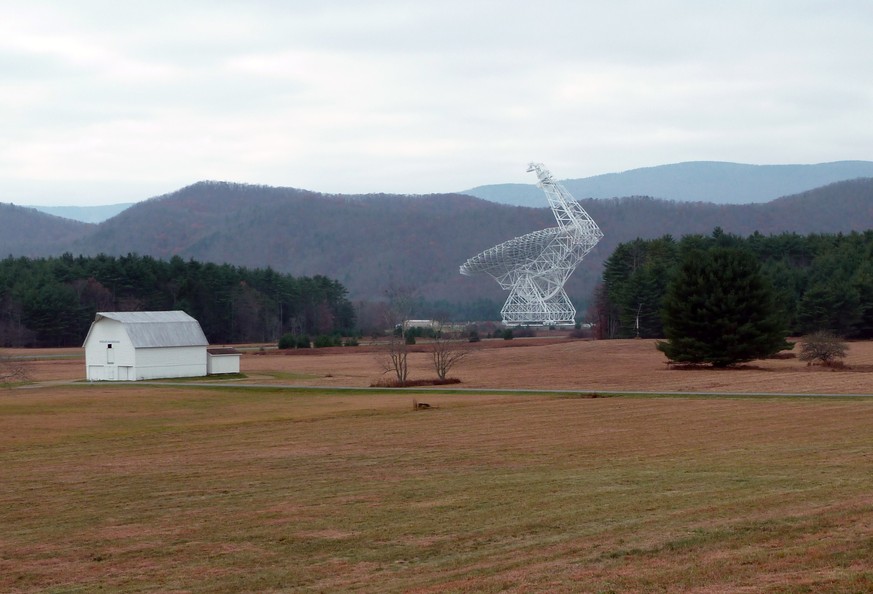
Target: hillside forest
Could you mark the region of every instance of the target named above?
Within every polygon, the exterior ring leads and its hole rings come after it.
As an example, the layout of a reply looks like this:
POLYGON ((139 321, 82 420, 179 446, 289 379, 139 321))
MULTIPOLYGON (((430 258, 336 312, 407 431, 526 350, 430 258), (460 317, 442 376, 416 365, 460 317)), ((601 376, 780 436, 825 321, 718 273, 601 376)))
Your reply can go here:
POLYGON ((130 255, 122 257, 105 256, 86 257, 66 254, 59 257, 31 259, 10 257, 0 261, 0 346, 80 346, 97 311, 183 310, 198 319, 210 343, 239 343, 272 341, 284 332, 313 336, 350 331, 355 325, 354 309, 346 297, 347 291, 340 283, 323 276, 297 277, 267 269, 249 269, 226 264, 205 263, 173 257, 167 261, 145 256, 130 255))
MULTIPOLYGON (((356 334, 368 323, 377 325, 385 313, 369 301, 352 304, 342 283, 323 276, 297 277, 267 269, 249 269, 228 264, 203 263, 174 256, 167 261, 141 255, 84 257, 66 254, 59 257, 29 259, 9 257, 0 261, 0 346, 76 346, 81 344, 96 311, 184 310, 199 320, 211 343, 269 342, 286 333, 298 335, 356 334)), ((587 315, 600 338, 663 337, 662 308, 667 289, 685 253, 722 247, 739 248, 755 255, 764 277, 773 285, 781 311, 792 336, 826 329, 847 338, 873 338, 873 231, 806 235, 788 233, 766 236, 756 233, 745 238, 716 229, 709 235, 687 235, 677 241, 669 234, 657 239, 639 239, 619 244, 603 265, 602 282, 595 287, 587 315)), ((435 316, 421 299, 413 306, 415 316, 435 316)))
MULTIPOLYGON (((468 196, 443 194, 422 196, 374 195, 325 195, 295 189, 212 182, 203 182, 137 204, 99 225, 71 222, 30 209, 0 204, 0 256, 57 257, 67 252, 84 256, 140 254, 169 261, 174 255, 186 260, 274 270, 300 277, 322 275, 341 282, 354 302, 384 300, 386 289, 414 287, 416 294, 461 320, 494 319, 507 295, 488 275, 460 276, 458 266, 477 253, 517 236, 555 225, 555 218, 542 196, 542 208, 506 206, 468 196)), ((708 234, 717 226, 743 237, 757 231, 765 235, 784 233, 845 233, 873 229, 873 178, 842 182, 764 204, 722 205, 709 203, 682 203, 642 197, 579 200, 606 235, 569 278, 566 289, 579 312, 585 309, 602 272, 602 264, 621 242, 691 234, 708 234)))
POLYGON ((824 330, 849 338, 873 338, 873 231, 832 234, 813 234, 802 236, 793 232, 767 236, 757 233, 745 238, 716 229, 710 236, 688 235, 677 241, 670 236, 647 240, 640 239, 620 244, 604 263, 603 283, 597 287, 589 315, 597 324, 598 333, 602 338, 664 337, 662 310, 667 288, 684 256, 696 250, 709 250, 721 247, 739 248, 754 255, 766 280, 771 283, 777 296, 777 302, 790 334, 796 336, 824 330))
MULTIPOLYGON (((462 195, 326 195, 294 189, 203 181, 164 196, 144 201, 97 225, 68 220, 27 208, 0 203, 0 255, 10 256, 0 263, 0 345, 79 345, 96 310, 182 309, 200 319, 209 339, 215 343, 273 340, 285 333, 317 335, 323 331, 355 328, 366 335, 385 326, 387 293, 403 289, 415 298, 410 316, 460 322, 497 319, 506 294, 488 275, 461 276, 457 268, 468 258, 505 240, 556 224, 550 209, 508 206, 462 195)), ((793 334, 820 324, 812 321, 837 316, 828 326, 846 336, 868 336, 871 312, 868 230, 873 228, 873 178, 844 181, 762 204, 681 203, 642 197, 579 200, 606 234, 569 279, 566 289, 579 312, 589 310, 603 337, 636 336, 636 318, 640 318, 640 336, 660 336, 660 299, 683 246, 696 242, 735 242, 756 253, 766 274, 778 289, 793 334), (715 226, 724 229, 719 238, 707 237, 715 226)))

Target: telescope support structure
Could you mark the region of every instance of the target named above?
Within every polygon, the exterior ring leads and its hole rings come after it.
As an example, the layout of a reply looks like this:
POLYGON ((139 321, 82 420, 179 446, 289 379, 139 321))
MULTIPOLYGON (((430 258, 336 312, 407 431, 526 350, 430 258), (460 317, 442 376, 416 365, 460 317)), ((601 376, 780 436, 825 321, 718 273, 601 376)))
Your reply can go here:
POLYGON ((503 323, 510 326, 531 325, 574 325, 576 311, 563 287, 575 268, 603 236, 602 232, 584 209, 541 163, 531 163, 527 171, 537 173, 539 187, 544 191, 558 225, 510 240, 483 252, 467 261, 460 269, 461 274, 469 275, 484 272, 494 277, 500 285, 510 293, 501 311, 503 323))

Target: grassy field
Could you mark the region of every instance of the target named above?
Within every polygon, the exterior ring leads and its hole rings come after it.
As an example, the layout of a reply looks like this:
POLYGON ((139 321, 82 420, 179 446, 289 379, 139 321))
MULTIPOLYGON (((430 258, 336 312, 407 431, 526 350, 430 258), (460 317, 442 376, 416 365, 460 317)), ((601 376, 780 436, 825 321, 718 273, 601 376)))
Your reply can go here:
POLYGON ((269 389, 82 385, 0 391, 0 590, 7 592, 149 591, 180 592, 375 591, 790 592, 865 592, 873 590, 873 399, 680 398, 575 398, 534 394, 366 393, 269 389), (413 411, 412 398, 434 405, 430 410, 413 411))

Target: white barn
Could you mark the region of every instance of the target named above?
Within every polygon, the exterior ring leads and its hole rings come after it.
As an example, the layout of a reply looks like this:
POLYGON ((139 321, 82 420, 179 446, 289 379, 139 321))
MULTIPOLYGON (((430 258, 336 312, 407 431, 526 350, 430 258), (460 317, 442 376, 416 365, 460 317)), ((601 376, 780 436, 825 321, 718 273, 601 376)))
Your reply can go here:
POLYGON ((96 314, 84 342, 87 379, 91 381, 126 381, 164 378, 197 377, 207 375, 207 350, 208 342, 197 320, 182 311, 162 311, 158 312, 100 312, 96 314))

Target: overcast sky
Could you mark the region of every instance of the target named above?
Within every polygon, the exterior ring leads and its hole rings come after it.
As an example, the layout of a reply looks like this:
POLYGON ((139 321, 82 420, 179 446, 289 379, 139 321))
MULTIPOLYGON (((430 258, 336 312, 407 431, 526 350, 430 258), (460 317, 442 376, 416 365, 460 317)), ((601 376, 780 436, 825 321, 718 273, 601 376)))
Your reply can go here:
POLYGON ((762 164, 873 160, 873 3, 867 0, 736 0, 712 3, 698 0, 378 1, 351 0, 245 1, 0 0, 0 201, 21 204, 103 204, 142 200, 205 179, 295 187, 330 193, 426 193, 455 191, 492 183, 536 181, 525 169, 530 160, 544 162, 561 180, 695 159, 762 164))

